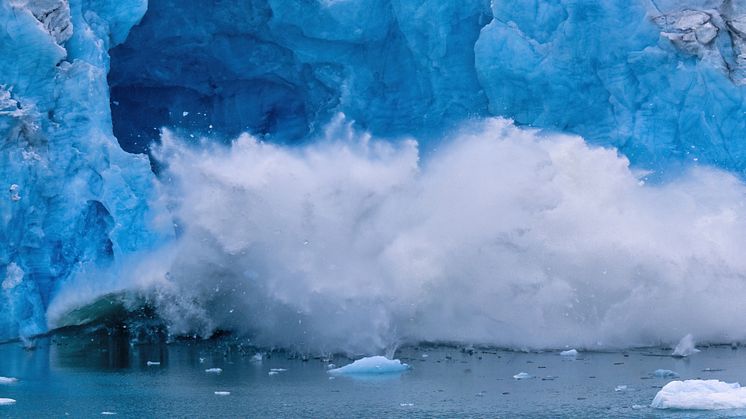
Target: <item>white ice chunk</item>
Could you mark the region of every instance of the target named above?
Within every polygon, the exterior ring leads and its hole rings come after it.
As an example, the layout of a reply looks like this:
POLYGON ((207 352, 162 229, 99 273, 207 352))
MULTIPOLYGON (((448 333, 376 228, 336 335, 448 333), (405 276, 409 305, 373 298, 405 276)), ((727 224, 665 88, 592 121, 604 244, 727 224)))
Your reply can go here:
POLYGON ((231 394, 229 391, 215 391, 214 394, 220 396, 227 396, 231 394))
POLYGON ((268 374, 270 376, 276 375, 280 373, 276 371, 269 371, 268 374))
POLYGON ((251 359, 252 362, 262 362, 263 358, 263 355, 260 353, 256 353, 251 359))
POLYGON ((16 263, 12 262, 7 265, 5 278, 2 283, 2 288, 7 290, 12 289, 19 285, 23 281, 25 273, 16 263))
POLYGON ((16 403, 16 401, 15 399, 7 398, 0 398, 0 405, 11 405, 16 403))
POLYGON ((108 411, 103 411, 102 410, 101 415, 107 415, 107 416, 111 415, 115 415, 117 414, 116 412, 108 411))
POLYGON ((700 352, 700 350, 696 349, 693 337, 691 334, 688 334, 682 338, 675 348, 671 356, 678 357, 686 357, 693 354, 700 352))
POLYGON ((514 379, 519 380, 532 378, 533 377, 529 374, 525 372, 521 372, 513 376, 514 379))
POLYGON ((619 385, 615 387, 615 392, 627 391, 628 387, 627 385, 619 385))
POLYGON ((222 373, 223 370, 220 368, 209 368, 204 370, 206 371, 204 372, 214 374, 218 374, 222 373))
POLYGON ((672 378, 679 377, 679 374, 671 370, 665 369, 658 369, 652 374, 656 377, 663 378, 672 378))
POLYGON ((18 381, 17 378, 9 377, 1 377, 0 375, 0 384, 4 384, 4 385, 16 383, 18 381))
POLYGON ((397 359, 392 360, 382 356, 373 356, 357 360, 352 363, 339 368, 334 369, 327 371, 331 374, 376 374, 397 373, 405 371, 409 369, 409 365, 397 359))
POLYGON ((578 355, 578 351, 576 349, 572 349, 570 350, 562 351, 560 354, 561 356, 566 357, 575 357, 578 355))
POLYGON ((661 409, 711 410, 732 409, 746 409, 746 388, 741 388, 739 383, 728 383, 717 380, 688 380, 684 381, 673 381, 664 386, 657 394, 650 407, 661 409))
POLYGON ((157 366, 161 365, 161 363, 156 361, 147 361, 147 366, 157 366))

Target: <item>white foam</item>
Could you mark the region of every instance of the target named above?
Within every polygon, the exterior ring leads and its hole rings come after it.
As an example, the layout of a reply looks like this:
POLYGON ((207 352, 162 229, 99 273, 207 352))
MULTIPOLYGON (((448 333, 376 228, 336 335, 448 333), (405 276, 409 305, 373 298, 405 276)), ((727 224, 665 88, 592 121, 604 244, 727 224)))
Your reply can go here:
POLYGON ((373 356, 356 360, 352 363, 339 368, 329 370, 328 373, 338 375, 344 374, 351 375, 384 374, 400 373, 409 369, 409 365, 404 363, 397 359, 389 359, 383 356, 373 356))
POLYGON ((665 409, 706 410, 739 409, 746 409, 746 388, 741 388, 738 383, 728 383, 717 380, 688 380, 684 381, 673 381, 665 385, 656 395, 650 407, 665 409))

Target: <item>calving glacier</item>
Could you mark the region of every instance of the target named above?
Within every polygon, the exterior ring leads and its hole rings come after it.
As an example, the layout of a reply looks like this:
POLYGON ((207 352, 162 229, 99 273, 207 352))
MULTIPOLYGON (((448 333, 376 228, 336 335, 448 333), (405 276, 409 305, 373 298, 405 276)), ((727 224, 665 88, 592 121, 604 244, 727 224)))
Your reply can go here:
POLYGON ((674 343, 688 333, 713 343, 746 339, 746 326, 737 308, 746 295, 744 182, 746 115, 743 51, 746 46, 746 2, 731 0, 485 1, 240 0, 179 2, 170 0, 0 0, 0 177, 7 194, 0 201, 0 338, 30 337, 60 326, 81 323, 101 314, 97 308, 115 301, 127 310, 148 305, 173 333, 206 337, 218 330, 230 330, 259 344, 315 352, 381 352, 401 344, 428 341, 468 342, 520 348, 564 347, 603 348, 674 343))

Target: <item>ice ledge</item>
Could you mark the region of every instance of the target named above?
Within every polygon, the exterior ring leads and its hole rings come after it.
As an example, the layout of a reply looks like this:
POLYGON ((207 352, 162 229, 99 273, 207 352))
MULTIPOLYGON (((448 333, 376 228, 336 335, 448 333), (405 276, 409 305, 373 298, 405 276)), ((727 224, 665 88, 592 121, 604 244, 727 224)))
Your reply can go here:
POLYGON ((21 9, 25 9, 31 12, 49 34, 54 38, 56 43, 61 45, 72 37, 73 33, 73 28, 70 7, 68 0, 11 0, 11 5, 16 8, 21 9))

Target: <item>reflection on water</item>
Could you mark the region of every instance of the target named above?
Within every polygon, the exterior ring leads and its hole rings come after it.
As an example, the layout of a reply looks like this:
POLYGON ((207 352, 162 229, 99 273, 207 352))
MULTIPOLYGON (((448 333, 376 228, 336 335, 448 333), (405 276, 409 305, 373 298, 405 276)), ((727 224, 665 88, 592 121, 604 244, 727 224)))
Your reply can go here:
MULTIPOLYGON (((124 329, 112 333, 104 331, 83 335, 77 334, 59 335, 39 340, 34 350, 26 350, 19 344, 0 345, 0 376, 19 377, 19 383, 0 386, 0 396, 17 399, 15 406, 0 406, 0 417, 36 418, 89 417, 112 411, 120 417, 421 417, 505 416, 598 417, 704 417, 703 412, 672 412, 656 411, 648 407, 657 390, 671 379, 651 375, 656 369, 671 369, 685 378, 715 378, 727 381, 746 381, 746 357, 743 349, 709 348, 689 359, 676 359, 666 356, 670 351, 654 350, 637 350, 626 353, 581 353, 573 360, 555 353, 523 353, 482 349, 466 350, 450 347, 421 346, 402 349, 395 356, 414 367, 403 374, 360 377, 330 376, 327 372, 329 362, 341 366, 351 361, 343 357, 329 359, 293 357, 282 352, 264 352, 260 361, 255 357, 256 351, 229 338, 206 342, 184 341, 167 344, 163 338, 147 344, 136 344, 124 329), (518 381, 512 377, 523 371, 533 378, 518 381), (222 373, 206 373, 209 368, 221 368, 222 373)), ((711 417, 742 416, 745 412, 716 412, 711 417)))

